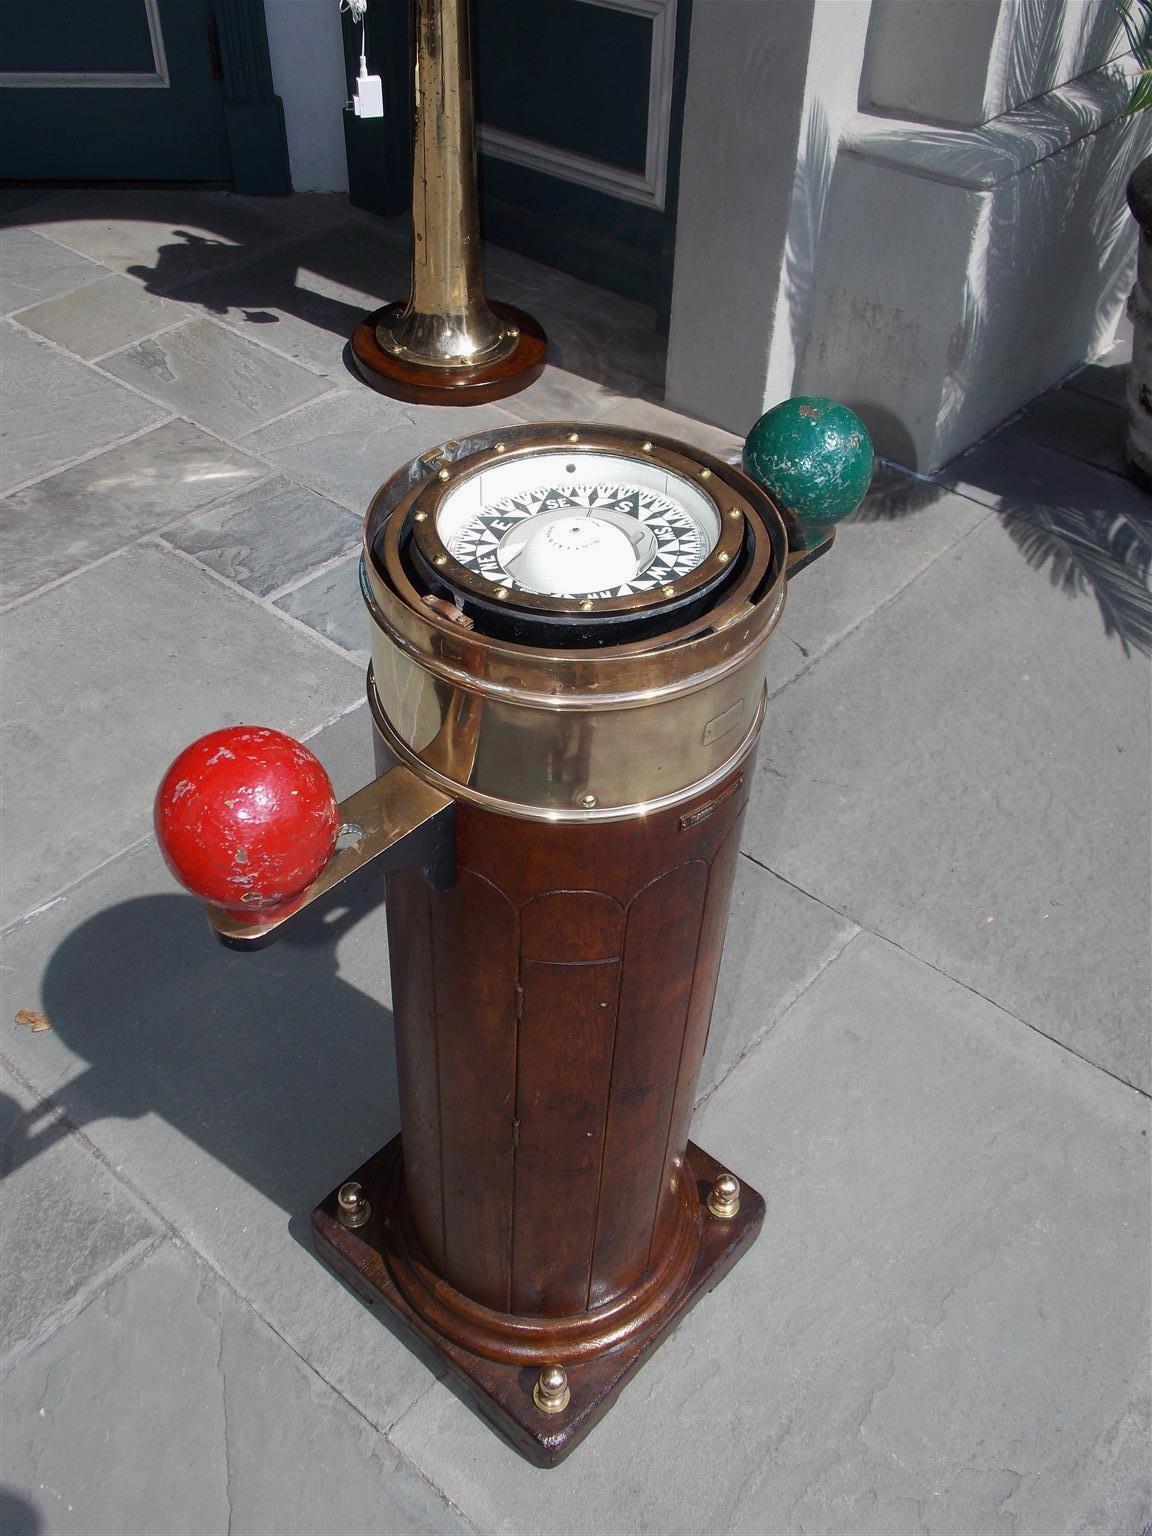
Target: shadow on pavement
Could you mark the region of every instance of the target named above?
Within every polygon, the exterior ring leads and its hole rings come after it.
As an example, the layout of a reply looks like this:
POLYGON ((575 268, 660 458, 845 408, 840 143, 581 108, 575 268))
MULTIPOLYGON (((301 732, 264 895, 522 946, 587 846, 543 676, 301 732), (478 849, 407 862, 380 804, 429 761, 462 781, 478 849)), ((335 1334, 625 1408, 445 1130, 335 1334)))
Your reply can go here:
POLYGON ((1073 505, 1038 504, 1008 507, 998 512, 1002 523, 1032 569, 1047 570, 1052 584, 1070 596, 1091 594, 1096 598, 1106 634, 1118 638, 1125 653, 1152 654, 1152 603, 1148 583, 1152 557, 1152 519, 1140 522, 1122 511, 1096 510, 1073 505))
POLYGON ((5 1536, 35 1536, 43 1530, 43 1522, 35 1506, 22 1496, 7 1488, 0 1488, 0 1531, 5 1536))
POLYGON ((399 1124, 390 1011, 340 976, 337 946, 366 915, 379 950, 379 994, 385 995, 387 968, 381 883, 377 876, 346 885, 326 910, 304 913, 280 942, 257 954, 232 954, 211 938, 197 902, 181 895, 145 896, 109 908, 83 923, 63 940, 49 961, 43 980, 43 1007, 60 1039, 89 1064, 45 1103, 15 1119, 7 1138, 7 1169, 18 1168, 68 1132, 58 1111, 76 1128, 109 1117, 130 1120, 157 1115, 288 1213, 308 1212, 338 1178, 395 1134, 399 1124))

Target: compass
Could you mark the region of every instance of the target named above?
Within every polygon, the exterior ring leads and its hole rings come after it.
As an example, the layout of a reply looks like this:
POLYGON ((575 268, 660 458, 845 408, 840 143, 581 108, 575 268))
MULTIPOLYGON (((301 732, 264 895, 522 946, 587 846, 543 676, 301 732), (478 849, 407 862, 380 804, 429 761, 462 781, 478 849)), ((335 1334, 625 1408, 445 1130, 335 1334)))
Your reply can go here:
MULTIPOLYGON (((425 1343, 523 1454, 551 1466, 578 1443, 687 1309, 714 1287, 753 1241, 766 1209, 760 1196, 688 1138, 767 695, 768 648, 792 578, 832 543, 776 500, 782 482, 821 528, 848 508, 841 453, 816 455, 822 473, 781 474, 827 425, 830 402, 804 400, 758 427, 746 450, 751 462, 773 461, 773 489, 694 446, 609 425, 512 424, 443 443, 398 468, 375 495, 366 519, 362 583, 373 635, 367 690, 379 776, 337 805, 317 760, 272 730, 235 730, 246 761, 218 767, 219 732, 180 755, 158 799, 157 825, 171 869, 208 903, 209 922, 229 946, 254 947, 371 863, 385 895, 401 1133, 356 1169, 311 1214, 316 1253, 359 1295, 425 1343), (252 826, 237 824, 236 802, 271 785, 279 794, 258 837, 264 896, 251 900, 252 826)), ((867 444, 851 427, 848 458, 867 444)))
POLYGON ((502 465, 470 478, 445 496, 438 513, 438 533, 449 552, 466 568, 496 585, 563 599, 581 597, 603 600, 649 591, 688 575, 713 551, 720 536, 721 518, 716 502, 683 477, 654 464, 638 463, 622 455, 592 452, 582 457, 544 453, 502 465))
POLYGON ((744 477, 708 456, 622 429, 588 427, 578 430, 543 427, 514 433, 440 465, 404 507, 400 554, 415 585, 448 602, 487 633, 536 644, 599 645, 650 635, 684 622, 710 605, 740 574, 758 537, 767 533, 747 498, 744 477))

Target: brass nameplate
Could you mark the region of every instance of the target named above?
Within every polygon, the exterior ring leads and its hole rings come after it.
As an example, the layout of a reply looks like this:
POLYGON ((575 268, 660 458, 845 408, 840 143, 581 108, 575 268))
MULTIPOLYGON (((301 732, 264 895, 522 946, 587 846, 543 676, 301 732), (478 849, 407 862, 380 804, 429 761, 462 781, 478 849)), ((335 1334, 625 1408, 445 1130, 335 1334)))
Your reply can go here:
POLYGON ((727 734, 738 725, 742 717, 744 709, 744 699, 738 699, 731 705, 706 725, 702 738, 703 745, 707 745, 727 734))

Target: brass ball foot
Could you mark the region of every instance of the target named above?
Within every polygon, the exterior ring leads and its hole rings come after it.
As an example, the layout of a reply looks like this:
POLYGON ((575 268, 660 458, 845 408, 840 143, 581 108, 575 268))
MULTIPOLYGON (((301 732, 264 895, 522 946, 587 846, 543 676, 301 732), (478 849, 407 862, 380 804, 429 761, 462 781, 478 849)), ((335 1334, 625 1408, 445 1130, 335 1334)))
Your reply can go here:
POLYGON ((359 1182, 351 1181, 341 1186, 337 1196, 337 1213, 340 1224, 349 1229, 356 1229, 367 1223, 371 1214, 371 1207, 359 1182))
POLYGON ((741 1187, 739 1181, 727 1172, 719 1174, 713 1184, 707 1200, 708 1208, 713 1215, 722 1219, 730 1219, 736 1216, 740 1209, 741 1187))
POLYGON ((563 1412, 568 1406, 571 1397, 566 1370, 556 1363, 542 1368, 533 1389, 533 1399, 537 1408, 542 1412, 548 1414, 557 1414, 563 1412))

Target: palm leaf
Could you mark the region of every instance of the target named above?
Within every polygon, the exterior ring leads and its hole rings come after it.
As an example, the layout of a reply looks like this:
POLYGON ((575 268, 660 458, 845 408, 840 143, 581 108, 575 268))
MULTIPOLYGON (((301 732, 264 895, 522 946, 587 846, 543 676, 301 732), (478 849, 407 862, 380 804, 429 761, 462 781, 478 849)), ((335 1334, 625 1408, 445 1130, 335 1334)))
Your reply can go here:
POLYGON ((1141 69, 1128 104, 1121 116, 1152 108, 1152 0, 1115 0, 1132 53, 1141 69))

